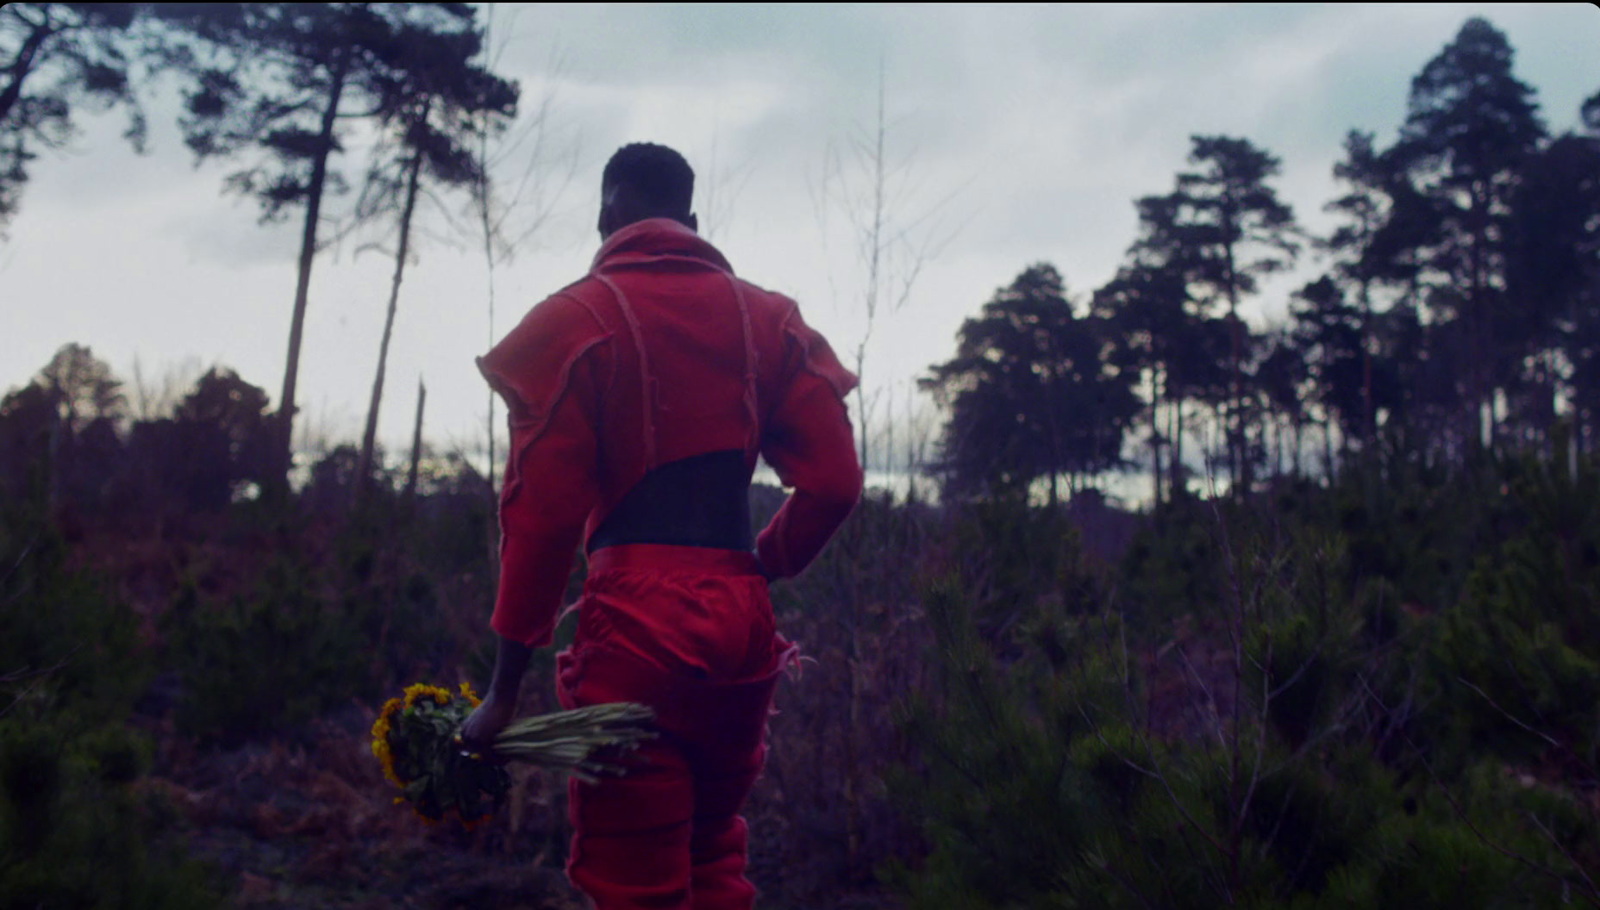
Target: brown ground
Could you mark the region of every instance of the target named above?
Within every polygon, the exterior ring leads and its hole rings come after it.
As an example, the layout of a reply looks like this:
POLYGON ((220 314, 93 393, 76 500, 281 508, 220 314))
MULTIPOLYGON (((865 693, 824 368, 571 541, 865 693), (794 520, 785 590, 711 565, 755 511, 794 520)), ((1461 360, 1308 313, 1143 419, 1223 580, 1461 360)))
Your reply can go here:
MULTIPOLYGON (((516 768, 509 804, 495 818, 469 831, 454 823, 429 825, 394 800, 397 791, 385 780, 368 746, 373 709, 353 704, 336 716, 315 723, 294 742, 282 739, 226 751, 202 752, 153 722, 160 745, 156 768, 144 784, 163 793, 184 821, 183 836, 192 855, 211 864, 232 893, 231 905, 243 908, 413 908, 429 910, 580 910, 587 905, 568 883, 562 870, 566 852, 564 782, 516 768)), ((750 876, 763 888, 762 908, 790 910, 817 905, 784 898, 782 873, 754 854, 750 876)), ((878 887, 854 882, 826 901, 830 910, 888 908, 896 905, 878 887)), ((771 825, 773 808, 752 805, 771 825)), ((758 850, 766 838, 758 826, 752 846, 758 850)))

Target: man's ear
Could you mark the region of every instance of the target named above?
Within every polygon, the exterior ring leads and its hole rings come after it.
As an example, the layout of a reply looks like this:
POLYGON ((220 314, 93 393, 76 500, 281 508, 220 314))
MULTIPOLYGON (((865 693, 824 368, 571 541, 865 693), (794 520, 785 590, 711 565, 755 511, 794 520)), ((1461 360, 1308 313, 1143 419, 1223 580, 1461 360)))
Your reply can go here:
POLYGON ((617 229, 615 211, 617 203, 618 191, 617 187, 603 183, 597 225, 602 240, 607 238, 617 229))

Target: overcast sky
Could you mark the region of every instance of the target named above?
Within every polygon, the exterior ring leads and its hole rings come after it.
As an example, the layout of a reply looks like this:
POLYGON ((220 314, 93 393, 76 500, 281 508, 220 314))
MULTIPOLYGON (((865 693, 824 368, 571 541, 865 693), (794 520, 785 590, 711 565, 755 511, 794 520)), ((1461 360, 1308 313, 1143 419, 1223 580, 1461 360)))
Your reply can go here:
MULTIPOLYGON (((1533 87, 1552 133, 1575 127, 1580 101, 1600 88, 1600 11, 1591 5, 1241 6, 621 7, 505 4, 495 13, 495 44, 505 44, 498 72, 520 82, 525 113, 548 98, 541 192, 513 221, 549 216, 497 275, 496 339, 539 299, 580 276, 599 241, 593 227, 600 168, 626 141, 659 141, 681 150, 695 167, 701 226, 745 278, 792 296, 842 353, 863 336, 864 275, 855 257, 847 195, 867 188, 851 144, 873 132, 880 62, 884 76, 892 222, 931 251, 899 313, 879 313, 863 373, 871 389, 890 389, 902 422, 912 378, 953 353, 958 325, 1026 266, 1041 259, 1058 266, 1079 301, 1112 276, 1136 232, 1133 199, 1170 190, 1195 133, 1242 136, 1282 158, 1279 195, 1313 231, 1329 225, 1320 208, 1334 194, 1330 171, 1348 129, 1374 130, 1388 144, 1403 120, 1410 79, 1476 14, 1508 34, 1518 76, 1533 87)), ((228 162, 196 167, 175 130, 172 92, 153 102, 151 152, 139 157, 118 140, 120 118, 86 118, 74 154, 41 157, 0 254, 0 391, 25 383, 64 342, 84 343, 131 381, 136 357, 147 382, 225 364, 278 398, 294 289, 299 222, 259 226, 254 202, 220 194, 228 162)), ((395 455, 407 450, 418 376, 428 383, 427 436, 438 447, 482 448, 488 400, 472 359, 491 345, 483 255, 435 213, 402 290, 379 438, 395 455)), ((316 260, 297 394, 306 438, 336 443, 360 438, 393 261, 360 245, 381 236, 347 241, 316 260)), ((1282 316, 1288 294, 1315 265, 1268 287, 1247 312, 1258 320, 1282 316)), ((508 184, 526 171, 532 143, 508 154, 499 177, 508 184)))

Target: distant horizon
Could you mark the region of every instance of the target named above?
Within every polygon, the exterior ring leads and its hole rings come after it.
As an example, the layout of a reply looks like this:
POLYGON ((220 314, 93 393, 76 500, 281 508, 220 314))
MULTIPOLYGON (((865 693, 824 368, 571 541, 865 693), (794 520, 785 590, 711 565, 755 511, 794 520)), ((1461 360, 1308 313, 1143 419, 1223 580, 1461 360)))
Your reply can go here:
MULTIPOLYGON (((1152 477, 1147 462, 1135 462, 1126 469, 1109 471, 1093 477, 1082 489, 1095 489, 1114 507, 1138 514, 1147 511, 1153 501, 1152 477)), ((898 504, 906 501, 908 478, 914 478, 921 501, 938 506, 942 499, 936 475, 899 469, 871 469, 864 471, 867 493, 889 492, 898 504)), ((486 446, 470 451, 457 448, 440 449, 424 437, 424 461, 442 463, 456 456, 481 477, 486 476, 486 446)), ((309 482, 311 469, 315 462, 339 447, 358 447, 359 440, 343 440, 328 449, 296 449, 297 463, 291 475, 293 489, 302 490, 309 482)), ((783 490, 781 481, 771 467, 762 460, 753 474, 751 485, 783 490)), ((1219 492, 1225 492, 1229 484, 1214 466, 1210 475, 1196 470, 1196 478, 1210 483, 1219 492)), ((403 474, 410 458, 408 447, 399 455, 384 459, 386 470, 403 474)), ((1040 505, 1047 501, 1048 480, 1038 477, 1030 487, 1030 500, 1040 505)), ((1069 503, 1072 497, 1063 481, 1060 486, 1060 502, 1069 503)), ((496 463, 494 476, 498 482, 503 465, 496 463)), ((1303 447, 1303 453, 1314 454, 1314 444, 1303 447)), ((1310 476, 1321 476, 1313 464, 1310 476)), ((1308 465, 1315 459, 1306 458, 1308 465)))

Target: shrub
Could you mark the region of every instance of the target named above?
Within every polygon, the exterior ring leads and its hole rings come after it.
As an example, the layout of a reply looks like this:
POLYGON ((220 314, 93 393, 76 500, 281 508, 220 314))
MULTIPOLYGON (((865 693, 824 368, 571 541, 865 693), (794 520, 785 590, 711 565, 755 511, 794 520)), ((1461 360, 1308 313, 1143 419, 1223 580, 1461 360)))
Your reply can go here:
MULTIPOLYGON (((1210 544, 1226 586, 1199 629, 1151 628, 1134 637, 1107 595, 1096 612, 1063 610, 1064 595, 1031 597, 1013 604, 1020 616, 1006 641, 982 634, 967 583, 954 573, 926 587, 923 602, 935 634, 938 687, 908 703, 903 726, 917 753, 893 778, 901 810, 919 821, 929 849, 921 865, 891 864, 884 871, 916 908, 1111 907, 1544 906, 1585 885, 1572 857, 1592 843, 1592 820, 1574 799, 1507 778, 1502 765, 1484 764, 1447 780, 1420 771, 1414 747, 1396 768, 1379 759, 1383 735, 1410 736, 1406 721, 1384 716, 1383 694, 1403 687, 1421 638, 1402 628, 1375 637, 1364 629, 1373 589, 1350 593, 1342 541, 1322 533, 1275 531, 1221 510, 1210 544)), ((1068 571, 1056 579, 1061 589, 1093 589, 1068 571)))
POLYGON ((219 904, 204 869, 182 858, 174 849, 164 814, 139 784, 149 762, 150 744, 125 724, 128 710, 150 676, 149 656, 136 639, 137 618, 90 576, 65 568, 60 538, 37 510, 14 502, 0 505, 0 907, 134 907, 155 910, 209 907, 219 904))
POLYGON ((360 693, 375 695, 371 679, 372 642, 370 615, 363 609, 340 609, 323 595, 316 569, 288 553, 276 553, 267 564, 252 589, 220 601, 202 595, 192 580, 184 586, 163 622, 169 659, 182 676, 183 690, 175 718, 181 730, 204 741, 231 744, 306 722, 328 707, 360 693))

